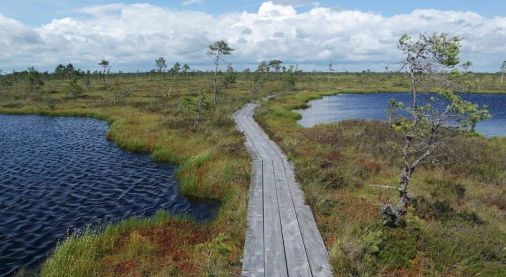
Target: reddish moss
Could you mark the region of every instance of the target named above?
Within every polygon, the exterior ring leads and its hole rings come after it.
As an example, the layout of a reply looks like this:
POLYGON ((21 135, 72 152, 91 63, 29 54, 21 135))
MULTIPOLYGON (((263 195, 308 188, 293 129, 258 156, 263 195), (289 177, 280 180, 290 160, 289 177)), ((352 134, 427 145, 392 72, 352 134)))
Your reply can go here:
POLYGON ((102 263, 104 270, 102 274, 108 276, 137 276, 145 272, 147 267, 151 274, 162 272, 169 270, 183 276, 189 276, 204 275, 204 270, 203 261, 194 256, 194 245, 208 242, 211 238, 211 231, 206 227, 187 222, 171 222, 158 227, 120 233, 114 248, 108 255, 102 258, 102 263), (136 255, 135 259, 130 259, 124 260, 123 254, 128 252, 132 240, 142 244, 147 247, 155 247, 155 249, 147 254, 136 255))

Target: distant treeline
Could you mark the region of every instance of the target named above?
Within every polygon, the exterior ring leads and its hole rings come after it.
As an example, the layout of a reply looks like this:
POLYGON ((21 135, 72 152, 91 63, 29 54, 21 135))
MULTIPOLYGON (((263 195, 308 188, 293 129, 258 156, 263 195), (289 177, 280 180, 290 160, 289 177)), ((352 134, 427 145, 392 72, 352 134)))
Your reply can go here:
MULTIPOLYGON (((359 72, 336 71, 329 65, 329 71, 303 71, 296 65, 284 65, 280 60, 273 60, 269 62, 262 62, 253 70, 248 68, 241 71, 236 71, 231 64, 227 65, 226 70, 217 72, 220 82, 226 87, 238 81, 247 82, 251 91, 257 92, 263 88, 273 85, 265 82, 282 82, 286 90, 292 90, 296 85, 300 89, 313 90, 318 86, 319 88, 326 87, 330 90, 341 89, 352 91, 406 91, 409 80, 409 74, 405 72, 393 71, 386 67, 384 72, 377 72, 366 70, 359 72)), ((179 79, 183 80, 202 79, 212 79, 215 71, 204 71, 192 69, 188 64, 181 64, 177 62, 173 65, 168 67, 164 64, 160 65, 160 58, 155 69, 143 72, 112 72, 108 61, 102 60, 98 65, 103 68, 92 71, 79 69, 70 63, 66 65, 61 64, 57 66, 53 72, 41 72, 32 67, 22 71, 16 71, 6 74, 0 74, 0 89, 8 89, 14 85, 24 83, 28 84, 31 92, 43 86, 45 82, 56 81, 70 81, 76 84, 82 83, 89 87, 92 82, 100 80, 104 85, 112 80, 119 80, 123 78, 153 78, 153 81, 159 82, 165 80, 174 84, 179 79)), ((478 92, 505 92, 506 88, 503 83, 501 73, 487 73, 466 71, 464 75, 467 90, 478 92)))
MULTIPOLYGON (((26 77, 35 72, 49 79, 63 80, 86 76, 101 77, 105 75, 116 76, 136 76, 157 75, 161 74, 166 75, 174 75, 201 76, 215 73, 211 70, 204 71, 191 69, 187 64, 179 68, 176 66, 165 71, 161 72, 156 69, 145 71, 127 72, 106 70, 105 72, 101 70, 81 70, 70 63, 66 65, 59 64, 54 71, 38 71, 35 67, 30 67, 25 70, 19 71, 14 70, 9 73, 0 71, 0 77, 26 77)), ((278 71, 268 67, 263 70, 258 69, 254 70, 247 68, 241 71, 233 71, 240 75, 248 75, 257 72, 263 72, 268 73, 273 76, 291 71, 295 72, 301 75, 323 75, 327 76, 338 75, 348 75, 361 76, 365 75, 390 76, 397 76, 406 75, 406 72, 388 71, 381 72, 379 71, 364 70, 360 72, 351 71, 343 71, 339 72, 333 71, 320 71, 318 70, 306 71, 292 67, 293 68, 284 68, 278 71)), ((501 76, 501 72, 474 72, 470 71, 470 73, 476 76, 501 76)), ((225 73, 220 70, 219 73, 225 73)))

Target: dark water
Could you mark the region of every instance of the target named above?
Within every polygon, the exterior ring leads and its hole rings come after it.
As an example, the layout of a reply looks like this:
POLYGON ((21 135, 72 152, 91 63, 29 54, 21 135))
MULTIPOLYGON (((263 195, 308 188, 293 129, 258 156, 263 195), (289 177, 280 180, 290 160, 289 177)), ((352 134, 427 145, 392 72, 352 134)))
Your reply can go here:
MULTIPOLYGON (((302 114, 302 118, 299 122, 302 126, 309 127, 322 123, 327 123, 352 119, 366 119, 383 120, 387 119, 386 110, 388 106, 388 100, 392 98, 405 103, 409 103, 410 99, 410 94, 406 93, 374 93, 372 94, 342 94, 326 97, 316 100, 310 102, 311 107, 307 109, 297 111, 302 114)), ((490 120, 479 122, 476 129, 480 133, 488 137, 502 136, 506 136, 506 94, 462 94, 464 99, 480 105, 487 105, 492 117, 490 120)))
POLYGON ((107 123, 99 120, 80 118, 0 115, 0 276, 8 276, 20 268, 33 266, 41 262, 67 233, 81 230, 88 225, 96 225, 104 222, 117 221, 134 216, 150 216, 160 209, 172 213, 187 214, 201 220, 211 219, 216 212, 217 207, 216 203, 192 202, 178 195, 177 179, 175 177, 175 166, 154 163, 148 155, 135 154, 120 150, 113 143, 106 140, 107 123))

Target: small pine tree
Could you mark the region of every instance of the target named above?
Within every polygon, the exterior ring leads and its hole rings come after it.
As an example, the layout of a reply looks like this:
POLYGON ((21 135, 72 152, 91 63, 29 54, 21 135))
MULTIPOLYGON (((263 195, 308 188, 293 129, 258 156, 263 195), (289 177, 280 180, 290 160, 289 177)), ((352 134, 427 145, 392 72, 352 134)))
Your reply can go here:
POLYGON ((54 110, 56 105, 55 106, 55 102, 49 95, 45 94, 43 96, 43 101, 47 106, 49 109, 54 110))
POLYGON ((282 87, 283 91, 288 93, 293 91, 295 89, 296 79, 296 73, 292 66, 291 66, 284 75, 285 75, 283 80, 282 87))
POLYGON ((235 84, 238 76, 237 72, 236 72, 232 66, 233 65, 229 63, 227 67, 227 69, 224 75, 223 81, 225 88, 229 88, 232 84, 235 84))
POLYGON ((403 136, 403 143, 395 144, 402 157, 402 167, 397 187, 390 186, 398 192, 399 200, 397 204, 389 202, 382 206, 381 211, 383 222, 386 226, 397 227, 406 224, 405 218, 411 201, 409 193, 413 174, 423 163, 440 153, 441 146, 445 145, 452 136, 467 132, 473 132, 478 121, 487 119, 491 116, 487 109, 462 99, 456 92, 461 90, 462 85, 461 74, 453 69, 459 64, 460 42, 459 37, 450 37, 444 33, 430 35, 420 34, 418 39, 414 39, 407 35, 400 36, 398 47, 404 54, 403 66, 409 75, 411 80, 410 103, 406 104, 390 99, 388 112, 390 127, 403 136), (433 91, 437 92, 436 96, 425 95, 425 100, 420 101, 418 94, 433 91), (449 69, 453 72, 448 74, 449 69))
POLYGON ((78 80, 78 78, 73 78, 69 83, 67 90, 67 93, 68 97, 72 98, 76 98, 81 97, 83 92, 83 88, 79 85, 78 80))
POLYGON ((34 67, 30 67, 27 71, 27 74, 30 87, 30 92, 32 92, 39 89, 44 85, 44 81, 42 80, 40 72, 35 69, 34 67))
POLYGON ((231 54, 234 50, 234 49, 230 47, 226 41, 222 40, 218 41, 217 41, 209 46, 209 48, 208 55, 213 57, 215 66, 214 74, 214 78, 213 82, 214 86, 214 103, 216 104, 217 100, 218 92, 217 78, 219 66, 219 62, 223 59, 223 56, 227 56, 231 54))
POLYGON ((210 105, 210 103, 207 98, 205 91, 199 91, 198 96, 185 96, 182 101, 182 107, 184 111, 192 117, 194 123, 194 127, 199 126, 205 119, 204 114, 207 110, 210 105))

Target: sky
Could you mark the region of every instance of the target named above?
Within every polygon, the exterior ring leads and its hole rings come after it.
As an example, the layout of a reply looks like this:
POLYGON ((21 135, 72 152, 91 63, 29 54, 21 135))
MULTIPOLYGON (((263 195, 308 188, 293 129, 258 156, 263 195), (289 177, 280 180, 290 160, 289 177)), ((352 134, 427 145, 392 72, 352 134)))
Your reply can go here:
POLYGON ((34 66, 40 70, 53 70, 59 64, 72 63, 78 67, 93 70, 98 69, 98 61, 103 58, 110 61, 113 71, 142 71, 154 68, 154 59, 163 56, 170 63, 186 63, 196 69, 207 70, 212 62, 206 55, 206 47, 215 40, 226 39, 235 50, 226 61, 232 63, 237 69, 254 68, 260 61, 278 59, 288 64, 297 64, 305 70, 327 70, 330 62, 337 71, 351 71, 396 69, 402 57, 396 47, 398 39, 404 33, 415 35, 422 32, 443 32, 463 38, 461 60, 472 61, 472 71, 496 72, 506 57, 506 1, 436 0, 417 1, 411 0, 318 0, 275 0, 269 1, 247 0, 158 0, 154 1, 130 0, 82 0, 78 1, 50 0, 0 0, 0 70, 8 72, 34 66))

